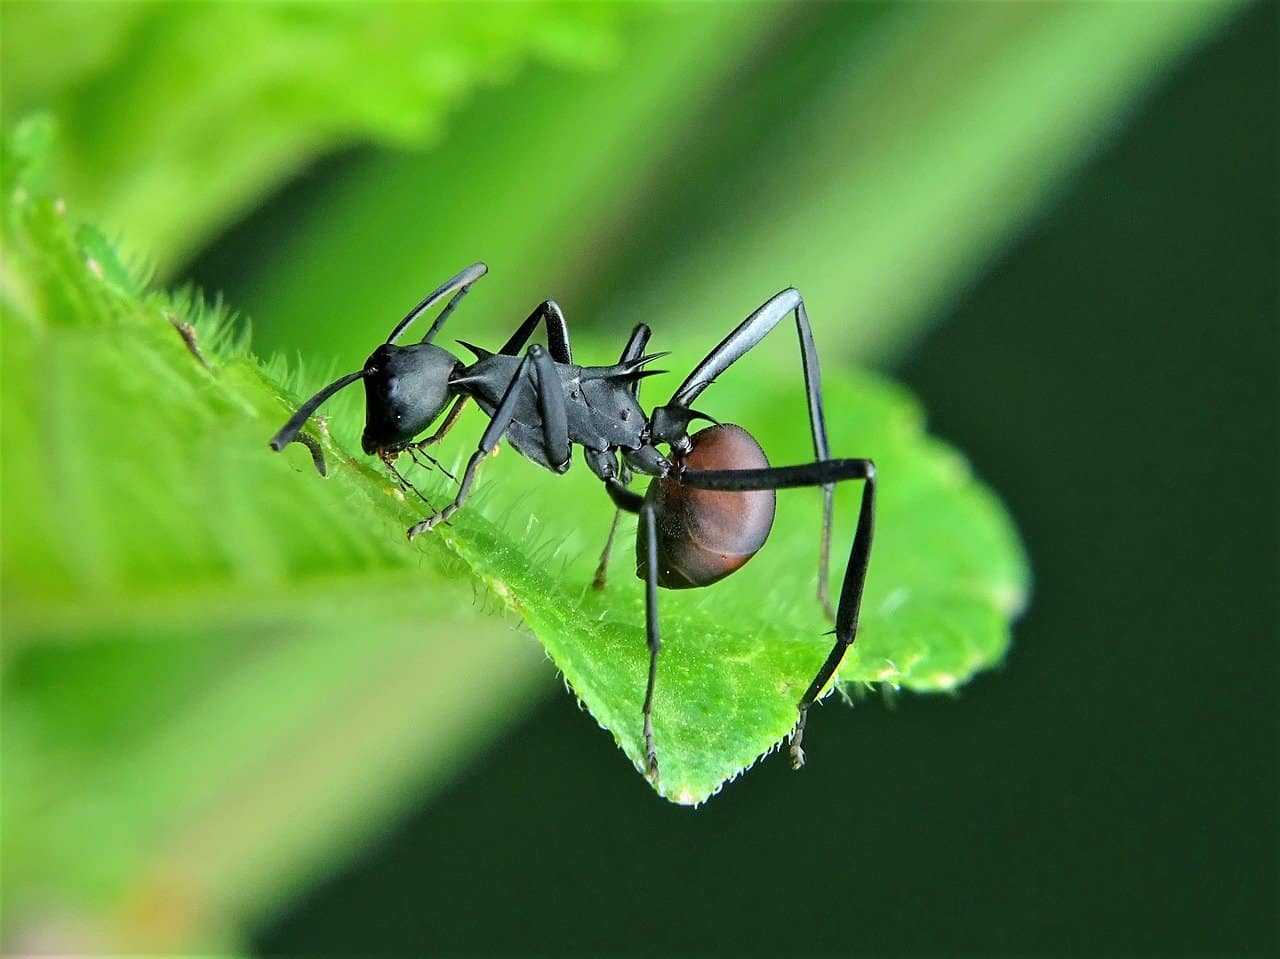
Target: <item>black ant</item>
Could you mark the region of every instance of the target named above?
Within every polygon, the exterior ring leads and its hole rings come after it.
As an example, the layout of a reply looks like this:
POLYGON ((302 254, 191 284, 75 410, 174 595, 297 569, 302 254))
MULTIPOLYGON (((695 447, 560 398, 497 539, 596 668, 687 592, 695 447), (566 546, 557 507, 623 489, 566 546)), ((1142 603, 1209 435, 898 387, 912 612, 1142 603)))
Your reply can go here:
POLYGON ((679 589, 708 586, 742 567, 764 544, 772 526, 777 489, 820 485, 825 493, 817 597, 835 623, 833 648, 798 703, 798 718, 789 742, 794 769, 803 765, 802 739, 808 710, 831 680, 855 636, 873 535, 875 472, 872 460, 829 458, 817 356, 803 299, 793 287, 778 293, 748 317, 699 363, 668 401, 647 415, 638 403, 639 380, 655 372, 644 367, 662 354, 644 354, 651 330, 642 323, 634 329, 616 365, 588 367, 573 364, 565 318, 554 300, 541 303, 496 353, 462 342, 477 358, 470 366, 431 342, 457 304, 488 268, 479 262, 460 272, 411 310, 359 370, 337 379, 304 403, 269 443, 276 452, 297 438, 304 423, 327 398, 358 380, 365 381, 366 422, 362 437, 363 452, 380 457, 403 484, 393 462, 401 452, 422 453, 451 430, 467 400, 473 398, 491 420, 463 472, 454 501, 408 529, 410 539, 448 519, 467 500, 478 466, 504 437, 521 455, 559 474, 569 470, 573 445, 582 446, 587 466, 601 479, 617 510, 596 580, 600 585, 621 510, 638 514, 637 575, 646 582, 646 630, 650 658, 643 716, 647 779, 657 781, 658 761, 651 718, 659 649, 658 588, 679 589), (691 409, 693 401, 792 312, 796 319, 815 460, 798 466, 772 467, 750 432, 691 409), (827 585, 834 482, 864 480, 859 516, 837 610, 831 610, 827 585), (420 343, 401 347, 395 342, 417 318, 448 297, 446 304, 420 343), (633 473, 654 477, 643 496, 627 487, 633 473), (540 322, 546 326, 547 348, 534 344, 519 355, 540 322), (452 406, 438 431, 415 443, 452 401, 452 406), (689 424, 698 418, 714 424, 690 436, 689 424))

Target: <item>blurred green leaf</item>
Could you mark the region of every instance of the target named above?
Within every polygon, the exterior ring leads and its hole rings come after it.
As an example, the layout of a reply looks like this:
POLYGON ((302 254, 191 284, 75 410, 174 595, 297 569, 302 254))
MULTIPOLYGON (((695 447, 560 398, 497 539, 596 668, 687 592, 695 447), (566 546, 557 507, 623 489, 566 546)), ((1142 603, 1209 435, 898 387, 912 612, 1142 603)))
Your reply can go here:
POLYGON ((263 350, 303 348, 308 355, 363 357, 370 335, 467 262, 483 259, 494 269, 485 280, 485 306, 468 310, 467 328, 504 336, 540 300, 553 295, 566 302, 576 332, 588 318, 573 309, 576 277, 602 267, 612 247, 627 243, 634 208, 648 201, 646 179, 697 142, 709 108, 794 8, 778 4, 678 3, 636 6, 613 69, 589 76, 532 68, 518 86, 494 90, 453 120, 447 148, 421 152, 367 151, 340 164, 340 176, 319 177, 304 201, 273 211, 264 234, 241 239, 252 246, 251 273, 237 298, 260 321, 258 341, 263 350))
POLYGON ((603 6, 555 3, 418 3, 122 4, 50 2, 0 5, 5 54, 0 63, 0 110, 10 119, 38 107, 56 112, 64 130, 56 158, 56 179, 73 203, 111 231, 123 233, 136 250, 163 268, 169 268, 315 156, 354 143, 421 146, 437 137, 445 117, 476 90, 505 82, 529 60, 596 68, 614 57, 613 11, 603 6))
POLYGON ((818 5, 812 18, 775 45, 745 91, 742 87, 675 170, 669 170, 651 208, 634 219, 612 268, 592 273, 586 306, 620 328, 660 315, 665 329, 687 330, 725 313, 726 291, 756 291, 763 276, 801 289, 824 328, 821 344, 830 353, 883 360, 901 352, 969 281, 1058 195, 1065 179, 1100 148, 1162 75, 1241 8, 1242 2, 948 4, 818 5), (799 95, 780 96, 778 72, 807 82, 799 95))
POLYGON ((240 305, 263 318, 263 343, 331 355, 358 355, 374 329, 468 259, 485 258, 492 266, 488 306, 465 321, 472 336, 501 336, 544 296, 555 295, 574 326, 622 336, 637 321, 651 322, 666 345, 689 342, 708 329, 725 329, 768 295, 791 283, 806 293, 825 355, 877 360, 897 353, 1021 230, 1026 229, 1160 77, 1238 8, 1237 3, 672 5, 629 25, 616 71, 588 78, 533 70, 518 87, 496 90, 457 119, 448 148, 423 155, 381 152, 351 160, 294 207, 289 230, 271 229, 241 285, 240 305))
MULTIPOLYGON (((556 481, 510 454, 486 464, 485 489, 452 525, 407 548, 401 530, 422 511, 321 431, 332 470, 327 481, 314 476, 305 450, 272 457, 263 444, 299 395, 277 368, 263 369, 228 332, 227 317, 190 297, 144 291, 94 231, 72 231, 58 202, 25 188, 9 190, 3 324, 5 697, 7 873, 20 880, 20 907, 69 896, 107 907, 126 942, 163 945, 225 922, 227 911, 262 908, 279 878, 310 855, 316 821, 349 820, 356 797, 367 807, 391 804, 368 785, 424 775, 413 756, 423 748, 455 757, 475 735, 457 725, 473 698, 502 688, 504 711, 518 703, 523 653, 488 645, 458 596, 458 583, 478 582, 531 625, 575 690, 635 762, 646 651, 638 583, 617 571, 605 595, 586 595, 592 556, 579 504, 607 502, 585 470, 556 481), (459 616, 469 636, 460 661, 474 688, 436 666, 449 629, 423 636, 424 620, 459 616), (179 331, 188 322, 207 367, 179 331), (337 765, 362 781, 352 792, 337 765)), ((954 455, 921 435, 919 411, 897 391, 873 380, 836 374, 829 392, 835 449, 875 452, 885 477, 880 537, 867 599, 865 634, 841 679, 947 690, 1000 657, 1024 593, 1024 562, 1008 520, 954 455)), ((790 728, 796 697, 830 644, 811 594, 817 494, 785 498, 770 547, 730 583, 701 595, 663 597, 664 656, 655 718, 665 766, 662 793, 678 802, 700 801, 774 745, 790 728)), ((804 459, 806 443, 780 400, 793 382, 744 379, 717 387, 717 398, 736 405, 781 462, 804 459)), ((359 430, 354 396, 329 416, 340 439, 359 430)), ((430 475, 421 484, 437 502, 448 496, 448 482, 430 475)), ((847 544, 853 518, 846 508, 836 538, 847 544)))

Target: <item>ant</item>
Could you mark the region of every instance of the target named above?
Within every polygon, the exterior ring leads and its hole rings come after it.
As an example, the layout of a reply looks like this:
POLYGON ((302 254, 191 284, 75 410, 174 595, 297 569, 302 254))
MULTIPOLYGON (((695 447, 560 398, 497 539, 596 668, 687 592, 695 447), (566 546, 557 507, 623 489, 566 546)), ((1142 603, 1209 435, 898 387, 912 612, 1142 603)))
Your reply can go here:
POLYGON ((638 400, 640 379, 656 373, 645 366, 664 354, 644 354, 651 332, 645 324, 636 325, 616 365, 582 366, 573 363, 565 317, 554 300, 541 302, 496 354, 459 340, 477 359, 469 365, 432 342, 450 314, 488 267, 478 262, 458 273, 415 306, 358 370, 338 378, 304 403, 269 442, 276 452, 297 438, 305 422, 331 395, 361 379, 366 390, 366 421, 361 442, 365 454, 378 456, 405 486, 393 463, 400 453, 423 454, 454 426, 466 402, 473 398, 491 420, 464 470, 453 502, 407 529, 409 539, 449 519, 466 501, 479 465, 504 437, 521 455, 558 474, 570 469, 572 447, 581 445, 587 465, 602 482, 617 509, 594 585, 600 586, 621 512, 638 513, 637 576, 646 583, 646 628, 649 664, 643 715, 646 778, 656 783, 660 772, 651 718, 660 647, 658 590, 706 587, 739 569, 764 545, 773 523, 776 489, 821 486, 824 497, 817 598, 835 625, 833 648, 799 701, 797 721, 789 739, 793 769, 804 765, 802 741, 808 710, 830 682, 855 637, 873 535, 876 468, 871 460, 829 458, 817 355, 803 298, 793 287, 776 294, 742 322, 698 364, 667 402, 646 415, 638 400), (748 430, 695 411, 691 405, 719 376, 770 333, 790 313, 796 320, 815 460, 801 465, 774 468, 748 430), (828 578, 834 483, 846 480, 864 480, 859 517, 836 611, 829 605, 828 578), (421 315, 448 298, 423 340, 409 347, 395 342, 421 315), (653 477, 644 496, 628 488, 633 473, 653 477), (541 322, 546 328, 547 347, 526 344, 541 322), (451 404, 440 428, 424 439, 417 440, 451 404), (689 426, 696 419, 713 424, 690 435, 689 426))

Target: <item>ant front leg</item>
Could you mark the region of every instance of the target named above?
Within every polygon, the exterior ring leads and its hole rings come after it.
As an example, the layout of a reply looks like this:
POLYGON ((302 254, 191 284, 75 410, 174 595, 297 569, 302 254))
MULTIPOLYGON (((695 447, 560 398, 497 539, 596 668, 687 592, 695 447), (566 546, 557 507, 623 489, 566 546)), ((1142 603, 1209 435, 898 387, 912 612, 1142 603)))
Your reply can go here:
POLYGON ((565 405, 554 363, 541 346, 535 345, 530 347, 517 368, 476 449, 468 461, 454 501, 440 511, 409 528, 407 535, 409 540, 447 520, 463 505, 469 494, 479 465, 491 453, 512 423, 518 406, 526 390, 532 389, 535 393, 542 417, 545 448, 551 462, 561 464, 568 463, 571 450, 565 405))
POLYGON ((834 677, 848 649, 855 640, 874 531, 876 476, 874 462, 868 459, 820 460, 799 466, 744 470, 709 471, 687 470, 677 476, 681 485, 699 489, 733 491, 823 486, 846 480, 864 480, 859 516, 835 618, 835 644, 798 703, 798 719, 791 736, 790 749, 793 767, 798 770, 804 763, 804 752, 801 746, 808 711, 834 677))
POLYGON ((432 434, 409 445, 406 450, 414 460, 418 463, 418 456, 422 456, 433 466, 441 471, 451 480, 457 482, 456 477, 433 456, 426 449, 442 440, 452 429, 459 419, 464 408, 470 397, 466 395, 461 395, 455 400, 442 423, 432 434))
POLYGON ((397 483, 402 493, 407 494, 412 493, 426 505, 428 509, 434 510, 434 507, 421 491, 399 472, 395 464, 396 459, 398 454, 382 451, 379 456, 382 462, 397 483))
POLYGON ((410 445, 412 449, 424 450, 441 441, 452 429, 456 424, 470 396, 462 395, 456 399, 446 415, 440 427, 429 436, 410 445))
POLYGON ((412 444, 404 449, 416 465, 424 467, 424 460, 427 468, 433 468, 438 470, 451 480, 457 483, 457 479, 450 470, 443 465, 437 458, 426 452, 424 448, 417 444, 412 444))

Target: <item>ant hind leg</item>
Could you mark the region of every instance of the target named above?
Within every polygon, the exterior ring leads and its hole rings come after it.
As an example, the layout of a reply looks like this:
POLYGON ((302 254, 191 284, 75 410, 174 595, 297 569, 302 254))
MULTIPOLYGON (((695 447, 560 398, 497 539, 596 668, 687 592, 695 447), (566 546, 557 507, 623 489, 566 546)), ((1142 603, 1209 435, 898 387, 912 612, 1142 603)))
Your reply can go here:
POLYGON ((790 738, 790 749, 793 768, 800 769, 805 760, 802 742, 808 711, 833 679, 856 635, 874 531, 876 476, 874 462, 868 459, 827 459, 797 466, 744 470, 707 471, 685 470, 678 478, 682 485, 699 489, 731 491, 827 486, 845 480, 864 480, 858 520, 843 581, 835 619, 835 643, 797 705, 798 718, 790 738))

